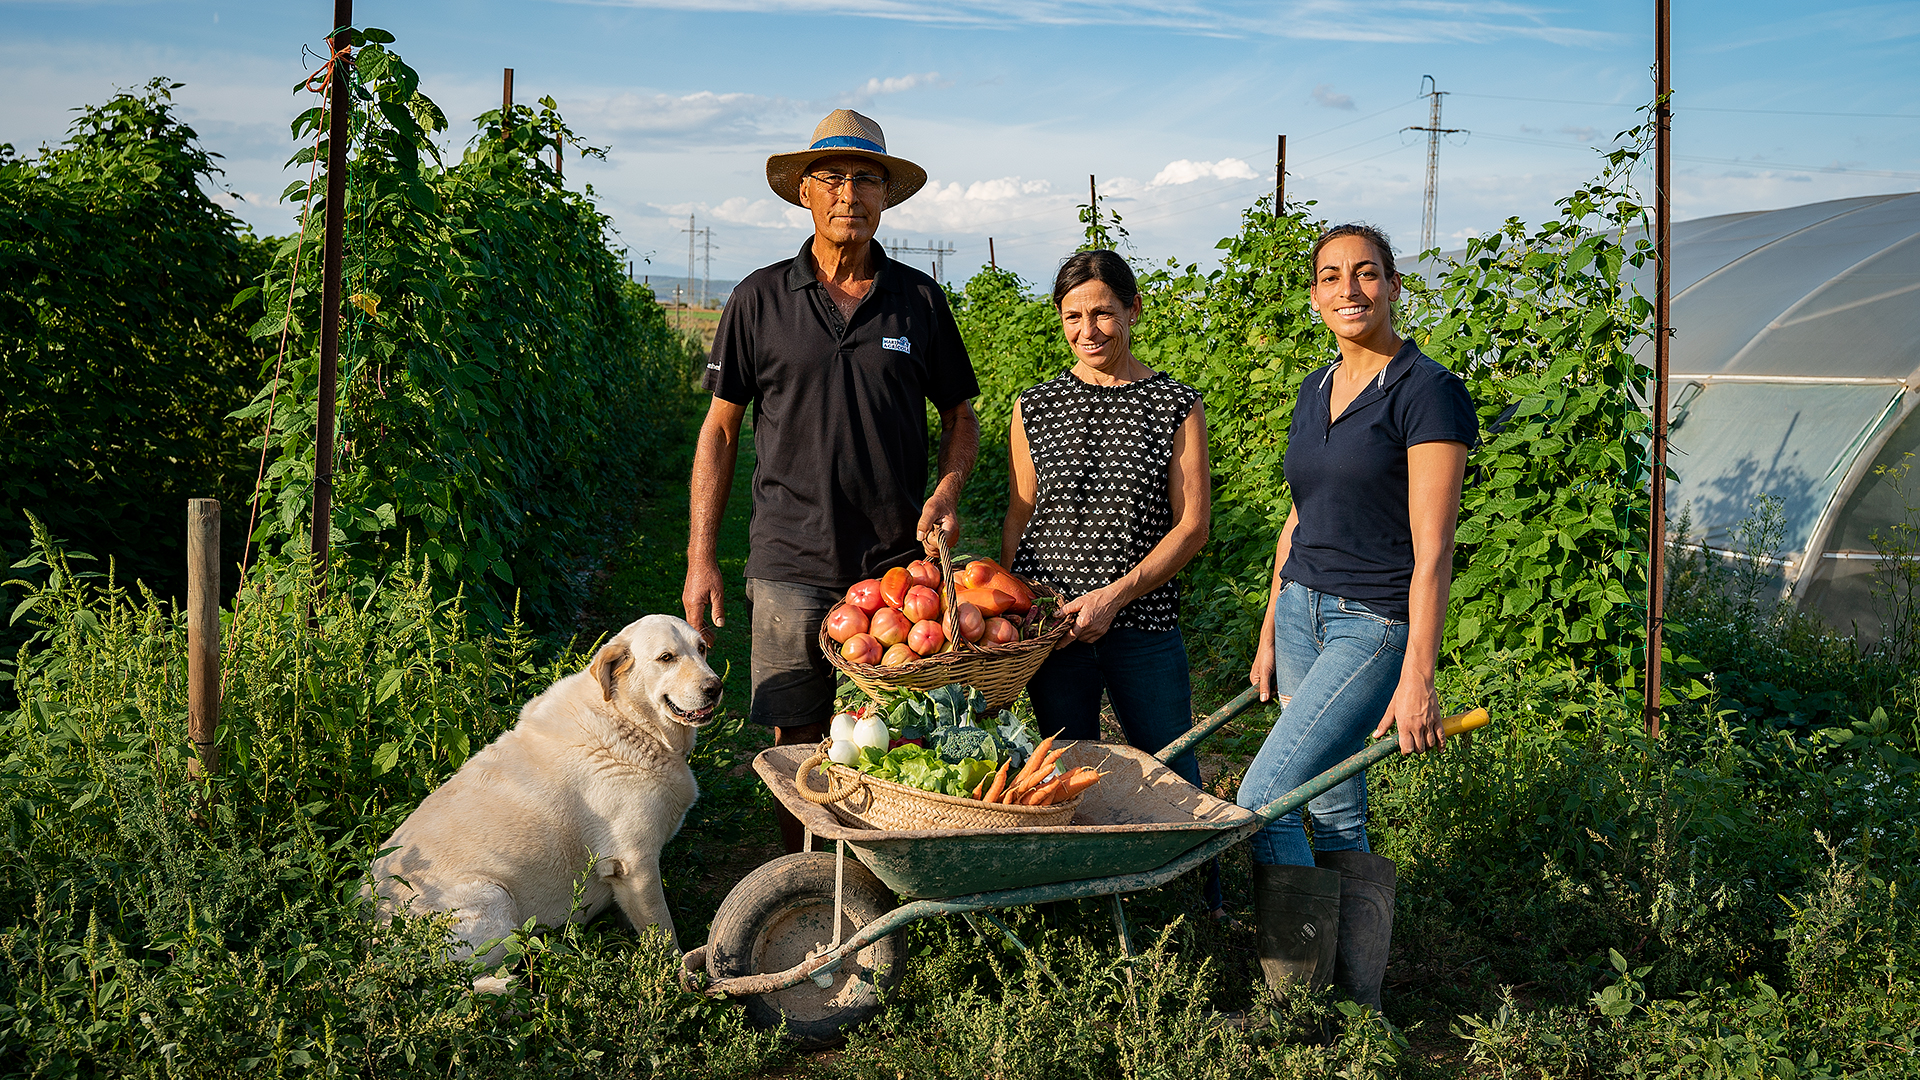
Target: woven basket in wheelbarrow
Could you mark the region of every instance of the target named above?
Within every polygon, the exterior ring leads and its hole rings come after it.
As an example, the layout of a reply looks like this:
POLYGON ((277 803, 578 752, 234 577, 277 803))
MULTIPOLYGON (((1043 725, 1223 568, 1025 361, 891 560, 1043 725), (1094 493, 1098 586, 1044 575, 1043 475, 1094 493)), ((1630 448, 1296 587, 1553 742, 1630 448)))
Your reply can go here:
MULTIPOLYGON (((953 684, 969 685, 982 694, 994 710, 1009 707, 1053 650, 1070 633, 1071 620, 1058 620, 1030 638, 1003 644, 976 644, 967 642, 958 634, 954 569, 979 557, 950 554, 939 529, 935 529, 930 542, 935 546, 941 562, 941 626, 952 649, 895 666, 855 663, 842 656, 824 621, 818 631, 818 644, 829 662, 869 696, 879 701, 902 689, 926 691, 953 684)), ((1043 611, 1057 610, 1062 597, 1049 586, 1007 573, 1033 593, 1034 603, 1028 618, 1038 619, 1043 611)))
POLYGON ((804 761, 793 776, 794 787, 803 799, 825 807, 847 825, 889 831, 1020 828, 1069 824, 1083 796, 1047 806, 1015 806, 949 796, 875 778, 843 765, 829 762, 824 747, 804 761), (812 786, 826 765, 826 789, 812 786))

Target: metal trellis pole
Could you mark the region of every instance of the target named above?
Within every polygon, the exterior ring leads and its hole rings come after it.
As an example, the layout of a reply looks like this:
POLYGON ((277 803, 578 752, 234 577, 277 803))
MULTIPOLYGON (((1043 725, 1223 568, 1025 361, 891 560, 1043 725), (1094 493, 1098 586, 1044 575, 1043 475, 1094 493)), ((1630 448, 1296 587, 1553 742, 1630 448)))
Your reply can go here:
POLYGON ((350 79, 342 59, 348 46, 334 39, 335 33, 353 26, 352 0, 335 0, 333 25, 328 34, 332 68, 329 78, 329 137, 326 190, 320 337, 320 357, 313 512, 310 546, 322 592, 326 586, 329 558, 339 334, 339 322, 347 150, 350 137, 350 79))
POLYGON ((1665 501, 1668 446, 1668 379, 1670 352, 1671 231, 1670 224, 1671 139, 1670 0, 1655 0, 1656 59, 1655 202, 1656 288, 1655 363, 1652 408, 1646 681, 1644 689, 1644 721, 1648 737, 1659 737, 1661 727, 1662 661, 1664 628, 1665 572, 1664 546, 1666 522, 1665 501))

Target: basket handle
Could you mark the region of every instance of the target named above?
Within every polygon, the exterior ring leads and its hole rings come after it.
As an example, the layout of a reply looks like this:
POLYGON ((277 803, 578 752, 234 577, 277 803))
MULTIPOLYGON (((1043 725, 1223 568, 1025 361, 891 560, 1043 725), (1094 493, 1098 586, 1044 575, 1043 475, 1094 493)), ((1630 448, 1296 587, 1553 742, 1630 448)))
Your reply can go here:
POLYGON ((828 770, 826 791, 822 792, 811 788, 806 779, 809 774, 827 760, 827 750, 831 748, 832 740, 829 736, 814 754, 804 761, 796 772, 794 779, 795 788, 802 798, 812 803, 823 806, 846 799, 865 785, 859 781, 847 781, 828 770))
POLYGON ((954 652, 967 652, 979 650, 979 646, 965 641, 959 631, 957 613, 957 590, 954 580, 951 551, 945 542, 943 529, 937 528, 930 531, 927 542, 929 555, 938 552, 941 574, 942 628, 954 652))

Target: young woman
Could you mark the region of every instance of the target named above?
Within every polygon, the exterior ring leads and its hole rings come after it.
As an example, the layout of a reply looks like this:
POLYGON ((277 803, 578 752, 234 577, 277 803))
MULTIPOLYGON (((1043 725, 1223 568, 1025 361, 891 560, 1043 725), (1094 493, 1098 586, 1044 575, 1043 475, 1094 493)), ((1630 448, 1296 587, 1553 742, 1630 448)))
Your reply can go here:
MULTIPOLYGON (((1131 746, 1156 752, 1191 727, 1192 709, 1187 658, 1178 623, 1178 588, 1173 578, 1206 541, 1210 516, 1210 479, 1204 409, 1200 392, 1146 367, 1130 352, 1132 330, 1143 308, 1134 274, 1123 259, 1111 251, 1087 251, 1068 258, 1059 269, 1052 294, 1075 362, 1071 369, 1020 394, 1011 424, 1010 508, 1003 525, 1002 562, 1016 573, 1049 584, 1069 599, 1062 612, 1074 618, 1072 637, 1052 654, 1027 687, 1041 728, 1074 739, 1097 739, 1103 689, 1131 746)), ((1197 787, 1201 781, 1197 761, 1190 752, 1171 763, 1175 772, 1197 787)), ((1205 900, 1210 913, 1221 911, 1217 862, 1208 871, 1205 900)))
MULTIPOLYGON (((1256 808, 1359 751, 1370 737, 1397 731, 1403 754, 1440 745, 1442 717, 1433 679, 1449 593, 1455 530, 1467 452, 1478 440, 1477 418, 1462 381, 1394 331, 1392 309, 1402 289, 1387 237, 1367 225, 1328 228, 1313 247, 1311 305, 1338 341, 1339 359, 1305 378, 1296 404, 1284 467, 1294 503, 1277 541, 1270 600, 1249 679, 1264 698, 1278 692, 1285 707, 1241 783, 1239 805, 1256 808)), ((1289 979, 1321 986, 1331 980, 1355 1000, 1376 1008, 1389 945, 1395 875, 1393 862, 1368 852, 1364 773, 1310 802, 1311 847, 1297 811, 1257 834, 1252 847, 1262 966, 1276 991, 1289 979)))

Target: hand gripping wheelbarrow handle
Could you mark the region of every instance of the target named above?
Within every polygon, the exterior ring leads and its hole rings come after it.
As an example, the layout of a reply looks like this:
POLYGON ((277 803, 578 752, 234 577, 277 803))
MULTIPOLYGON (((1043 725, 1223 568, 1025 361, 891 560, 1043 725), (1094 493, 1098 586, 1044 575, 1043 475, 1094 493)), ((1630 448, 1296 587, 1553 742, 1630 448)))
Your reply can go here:
MULTIPOLYGON (((1389 735, 1376 741, 1332 768, 1273 800, 1253 813, 1263 826, 1300 807, 1387 757, 1399 751, 1399 742, 1395 736, 1389 735)), ((1485 708, 1476 708, 1468 712, 1448 717, 1442 721, 1442 736, 1451 737, 1472 731, 1488 724, 1491 719, 1485 708)))

